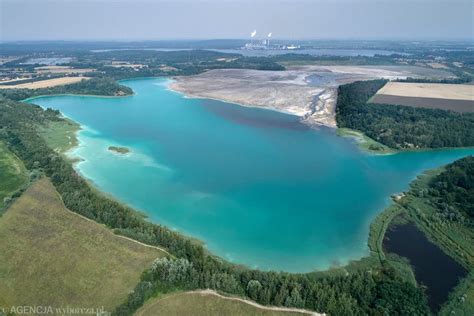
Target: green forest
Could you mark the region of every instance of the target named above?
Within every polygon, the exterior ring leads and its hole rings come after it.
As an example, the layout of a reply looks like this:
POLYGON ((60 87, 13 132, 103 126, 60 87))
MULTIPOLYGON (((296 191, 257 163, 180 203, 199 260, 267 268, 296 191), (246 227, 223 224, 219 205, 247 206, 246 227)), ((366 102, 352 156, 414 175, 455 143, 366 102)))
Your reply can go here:
POLYGON ((59 112, 50 109, 44 110, 40 107, 3 98, 0 102, 0 140, 6 143, 10 150, 18 156, 30 171, 48 176, 60 194, 67 208, 90 219, 103 224, 120 234, 148 244, 164 247, 171 253, 173 257, 156 261, 152 267, 144 273, 138 285, 129 295, 128 299, 113 313, 117 315, 131 315, 149 298, 161 293, 177 290, 211 288, 221 292, 249 297, 261 304, 304 308, 336 315, 428 315, 429 311, 426 302, 426 297, 422 289, 404 280, 393 267, 387 264, 375 265, 369 269, 359 269, 346 274, 309 273, 299 274, 253 270, 227 262, 208 253, 202 245, 164 227, 147 221, 141 214, 101 194, 76 173, 71 163, 49 147, 38 133, 39 126, 52 121, 62 120, 59 112))
POLYGON ((448 165, 445 170, 431 181, 428 192, 436 207, 443 215, 447 219, 461 221, 471 226, 474 224, 474 157, 470 156, 448 165))
POLYGON ((362 81, 340 86, 338 90, 338 97, 336 111, 336 119, 338 127, 359 130, 371 138, 385 145, 395 149, 433 148, 454 147, 467 147, 474 146, 474 113, 459 113, 437 109, 417 108, 406 106, 368 103, 368 100, 388 81, 384 80, 373 80, 371 81, 362 81))

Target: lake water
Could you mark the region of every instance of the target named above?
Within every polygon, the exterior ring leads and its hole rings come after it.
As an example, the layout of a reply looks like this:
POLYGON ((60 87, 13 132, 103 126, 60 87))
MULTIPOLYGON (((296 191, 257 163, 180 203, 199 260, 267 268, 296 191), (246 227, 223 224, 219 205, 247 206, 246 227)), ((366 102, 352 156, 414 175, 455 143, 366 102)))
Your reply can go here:
POLYGON ((428 304, 433 312, 439 311, 440 307, 448 298, 450 291, 458 284, 459 280, 467 275, 467 271, 458 263, 453 259, 447 255, 438 247, 427 239, 422 231, 419 230, 415 225, 411 224, 398 225, 388 230, 383 243, 384 247, 388 252, 392 252, 409 259, 410 263, 414 269, 415 275, 417 282, 426 286, 426 293, 428 297, 428 304))
POLYGON ((163 224, 203 241, 212 252, 234 262, 257 268, 301 272, 324 269, 368 255, 367 241, 369 225, 375 215, 388 205, 390 195, 407 188, 410 181, 420 172, 474 153, 473 149, 446 150, 388 155, 373 155, 361 152, 351 140, 339 137, 329 130, 313 130, 300 123, 297 117, 264 109, 249 108, 212 100, 186 98, 167 89, 168 80, 155 78, 122 81, 137 93, 132 97, 112 98, 70 96, 40 97, 29 102, 56 109, 83 125, 84 129, 79 134, 80 145, 71 154, 84 160, 75 167, 81 174, 95 183, 97 187, 126 203, 147 213, 151 221, 163 224), (132 153, 124 155, 111 152, 107 148, 111 145, 130 147, 132 153))

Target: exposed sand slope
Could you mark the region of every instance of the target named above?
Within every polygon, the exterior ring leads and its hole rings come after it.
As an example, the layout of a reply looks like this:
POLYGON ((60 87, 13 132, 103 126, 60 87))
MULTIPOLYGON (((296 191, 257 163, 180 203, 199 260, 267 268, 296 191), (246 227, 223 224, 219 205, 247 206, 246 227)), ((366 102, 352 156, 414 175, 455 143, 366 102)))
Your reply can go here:
POLYGON ((230 70, 213 70, 196 76, 182 77, 177 78, 175 82, 171 84, 171 88, 191 96, 207 98, 218 99, 248 106, 268 107, 276 110, 300 116, 304 116, 310 114, 314 96, 323 92, 324 88, 308 86, 304 80, 305 76, 300 72, 286 71, 282 72, 272 71, 242 70, 228 69, 230 70))
POLYGON ((63 77, 61 78, 57 78, 38 81, 35 82, 25 83, 14 85, 0 85, 0 89, 17 89, 22 88, 35 89, 52 87, 57 86, 70 84, 79 82, 82 80, 86 80, 90 78, 84 77, 63 77))

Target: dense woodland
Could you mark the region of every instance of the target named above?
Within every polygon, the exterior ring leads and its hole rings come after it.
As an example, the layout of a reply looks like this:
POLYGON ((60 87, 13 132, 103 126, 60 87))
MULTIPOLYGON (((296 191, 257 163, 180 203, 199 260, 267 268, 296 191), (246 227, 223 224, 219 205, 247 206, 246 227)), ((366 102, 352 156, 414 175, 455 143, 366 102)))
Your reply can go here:
POLYGON ((472 226, 474 223, 474 157, 470 156, 459 160, 447 166, 445 171, 444 171, 430 182, 428 193, 438 210, 442 213, 444 217, 450 220, 455 220, 462 221, 467 224, 472 226))
POLYGON ((368 103, 368 100, 387 82, 383 80, 373 80, 371 81, 362 81, 340 86, 338 90, 338 97, 336 111, 336 119, 338 127, 350 128, 361 131, 373 139, 392 148, 398 149, 421 148, 464 147, 474 146, 474 113, 459 113, 437 109, 419 108, 406 106, 368 103))
POLYGON ((208 254, 202 246, 162 226, 148 222, 140 214, 92 189, 75 171, 70 162, 48 147, 45 142, 37 133, 37 126, 61 119, 58 112, 50 109, 44 110, 37 106, 1 98, 0 103, 0 139, 21 159, 29 170, 43 173, 49 177, 60 194, 66 206, 71 210, 114 229, 116 233, 124 235, 148 244, 164 247, 175 257, 157 260, 150 269, 143 274, 142 279, 128 298, 126 302, 115 311, 115 315, 130 315, 143 304, 145 300, 157 294, 177 289, 211 288, 222 292, 246 296, 260 303, 283 306, 300 307, 336 315, 427 315, 429 312, 423 290, 402 280, 394 269, 389 266, 374 267, 369 271, 352 272, 346 275, 318 273, 296 274, 258 271, 235 265, 208 254))

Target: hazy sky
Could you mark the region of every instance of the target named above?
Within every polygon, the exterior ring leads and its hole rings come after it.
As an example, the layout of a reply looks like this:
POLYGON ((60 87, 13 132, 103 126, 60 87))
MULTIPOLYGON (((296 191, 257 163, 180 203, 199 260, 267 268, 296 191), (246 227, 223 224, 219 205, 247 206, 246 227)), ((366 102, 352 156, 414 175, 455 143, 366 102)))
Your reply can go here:
POLYGON ((292 0, 174 0, 4 0, 0 0, 1 22, 0 39, 4 41, 14 40, 101 39, 129 40, 138 39, 193 39, 216 38, 247 38, 252 30, 257 29, 260 35, 272 31, 275 38, 298 39, 340 38, 369 39, 377 38, 438 39, 474 39, 474 5, 472 0, 292 0))

